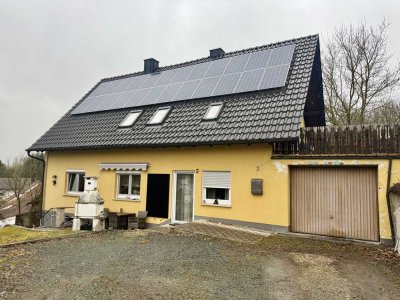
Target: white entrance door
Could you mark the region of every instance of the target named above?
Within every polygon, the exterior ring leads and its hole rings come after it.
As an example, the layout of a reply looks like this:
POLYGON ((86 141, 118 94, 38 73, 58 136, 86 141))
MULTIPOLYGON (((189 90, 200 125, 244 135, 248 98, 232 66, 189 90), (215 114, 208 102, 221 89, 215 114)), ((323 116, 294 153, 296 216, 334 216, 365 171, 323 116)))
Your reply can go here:
POLYGON ((193 222, 194 190, 194 172, 174 172, 174 201, 173 222, 178 223, 193 222))

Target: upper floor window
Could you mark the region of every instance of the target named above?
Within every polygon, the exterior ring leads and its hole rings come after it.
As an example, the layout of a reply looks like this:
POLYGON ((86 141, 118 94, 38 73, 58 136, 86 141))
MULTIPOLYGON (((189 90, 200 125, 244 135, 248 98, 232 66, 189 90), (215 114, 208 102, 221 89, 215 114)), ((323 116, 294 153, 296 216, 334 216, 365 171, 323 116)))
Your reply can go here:
POLYGON ((210 105, 203 119, 206 120, 213 120, 217 119, 220 114, 223 104, 221 103, 214 103, 210 105))
POLYGON ((157 109, 157 110, 153 115, 148 124, 152 125, 161 124, 165 119, 169 112, 171 108, 169 107, 164 107, 157 109))
POLYGON ((77 194, 84 191, 84 181, 85 171, 83 170, 67 170, 67 193, 70 194, 77 194))
POLYGON ((134 123, 138 118, 142 112, 142 110, 138 110, 136 111, 131 111, 125 119, 120 123, 119 127, 128 127, 133 125, 134 123))

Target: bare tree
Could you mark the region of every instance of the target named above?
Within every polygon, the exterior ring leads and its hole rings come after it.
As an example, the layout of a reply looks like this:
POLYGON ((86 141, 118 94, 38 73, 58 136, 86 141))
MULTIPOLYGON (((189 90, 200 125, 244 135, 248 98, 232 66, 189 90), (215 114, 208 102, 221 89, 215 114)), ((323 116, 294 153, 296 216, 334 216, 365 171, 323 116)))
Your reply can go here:
POLYGON ((386 124, 391 125, 396 124, 400 124, 400 101, 392 99, 389 100, 385 102, 380 106, 370 112, 369 111, 368 117, 369 121, 374 124, 386 124))
POLYGON ((323 73, 327 120, 334 125, 345 124, 363 124, 367 122, 366 116, 369 112, 387 99, 391 92, 399 86, 400 80, 400 63, 391 69, 390 65, 392 56, 387 49, 387 30, 389 25, 384 19, 378 27, 367 27, 365 23, 361 23, 356 27, 352 26, 337 28, 325 44, 326 48, 323 58, 323 73))
POLYGON ((32 208, 38 203, 40 203, 40 186, 41 182, 37 179, 40 178, 41 170, 40 165, 35 161, 31 158, 29 158, 22 156, 20 156, 15 158, 12 162, 7 168, 8 169, 6 183, 6 189, 10 191, 15 200, 17 204, 17 208, 18 216, 22 215, 21 214, 21 209, 22 203, 25 205, 31 205, 32 208))
POLYGON ((3 177, 7 177, 7 167, 0 159, 0 178, 3 177))

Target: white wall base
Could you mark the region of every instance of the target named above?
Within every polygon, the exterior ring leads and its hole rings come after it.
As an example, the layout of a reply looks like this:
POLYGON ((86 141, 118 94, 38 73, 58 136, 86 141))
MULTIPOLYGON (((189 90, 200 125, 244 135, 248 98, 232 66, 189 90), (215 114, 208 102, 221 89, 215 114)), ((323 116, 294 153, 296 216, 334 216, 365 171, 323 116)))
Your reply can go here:
POLYGON ((81 219, 77 218, 75 218, 73 219, 73 223, 72 230, 75 231, 80 231, 81 223, 81 219))
POLYGON ((97 218, 93 219, 92 227, 92 231, 101 231, 105 229, 105 224, 104 219, 95 219, 97 218))

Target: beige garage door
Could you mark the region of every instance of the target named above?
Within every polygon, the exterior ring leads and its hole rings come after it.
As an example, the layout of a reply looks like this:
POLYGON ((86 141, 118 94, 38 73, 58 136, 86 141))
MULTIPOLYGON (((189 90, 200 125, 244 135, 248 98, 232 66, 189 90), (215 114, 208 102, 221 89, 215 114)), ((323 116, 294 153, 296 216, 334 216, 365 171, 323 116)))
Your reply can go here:
POLYGON ((377 196, 377 169, 373 167, 293 167, 290 169, 291 175, 291 231, 305 233, 377 241, 379 238, 377 196))

